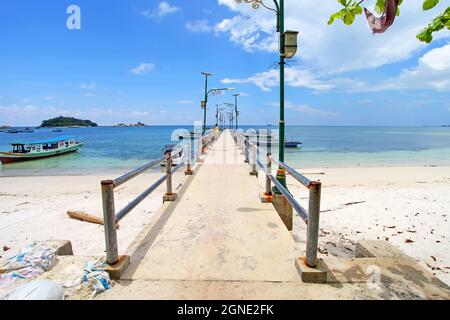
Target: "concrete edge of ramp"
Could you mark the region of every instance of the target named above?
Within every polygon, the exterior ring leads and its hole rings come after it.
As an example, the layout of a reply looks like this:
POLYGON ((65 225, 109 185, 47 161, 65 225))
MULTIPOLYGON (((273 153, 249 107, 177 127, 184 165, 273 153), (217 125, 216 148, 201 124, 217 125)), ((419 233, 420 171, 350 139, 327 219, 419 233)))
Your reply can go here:
POLYGON ((146 280, 140 281, 120 280, 111 291, 97 298, 103 300, 224 300, 356 300, 406 300, 416 300, 431 299, 442 300, 449 299, 449 295, 432 287, 425 290, 420 290, 406 283, 382 283, 375 287, 371 287, 364 283, 350 284, 310 284, 299 282, 274 282, 242 281, 191 281, 169 280, 146 280))

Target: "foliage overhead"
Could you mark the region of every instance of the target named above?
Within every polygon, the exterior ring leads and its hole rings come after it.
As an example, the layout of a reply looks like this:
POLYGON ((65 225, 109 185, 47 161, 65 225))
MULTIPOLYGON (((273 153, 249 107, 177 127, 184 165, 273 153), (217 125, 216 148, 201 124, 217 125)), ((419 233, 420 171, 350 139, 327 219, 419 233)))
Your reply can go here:
MULTIPOLYGON (((349 25, 353 24, 357 15, 361 15, 363 12, 363 7, 362 5, 365 0, 336 0, 344 7, 340 10, 332 14, 328 23, 330 25, 337 19, 341 20, 344 24, 349 25)), ((429 43, 433 40, 433 33, 446 29, 450 30, 450 5, 446 10, 430 22, 416 37, 421 41, 429 43)), ((423 0, 422 10, 428 10, 433 9, 441 0, 423 0)), ((375 0, 375 11, 379 14, 383 14, 387 0, 375 0)), ((400 0, 397 10, 397 16, 400 15, 400 7, 403 1, 404 0, 400 0)))

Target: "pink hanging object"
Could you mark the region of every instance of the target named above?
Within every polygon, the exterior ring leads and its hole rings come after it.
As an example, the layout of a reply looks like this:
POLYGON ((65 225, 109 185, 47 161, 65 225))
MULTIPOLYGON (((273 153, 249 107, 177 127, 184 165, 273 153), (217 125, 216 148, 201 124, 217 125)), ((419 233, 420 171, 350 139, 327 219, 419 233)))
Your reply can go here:
POLYGON ((369 27, 374 33, 384 33, 394 22, 397 12, 398 5, 400 0, 385 0, 385 9, 380 18, 374 16, 368 9, 364 8, 369 27))

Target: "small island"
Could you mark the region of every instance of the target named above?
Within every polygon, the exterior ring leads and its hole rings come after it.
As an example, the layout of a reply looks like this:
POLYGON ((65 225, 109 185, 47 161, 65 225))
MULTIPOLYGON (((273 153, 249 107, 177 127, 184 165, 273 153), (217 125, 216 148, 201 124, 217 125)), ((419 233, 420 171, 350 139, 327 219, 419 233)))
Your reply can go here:
POLYGON ((42 121, 41 127, 95 127, 99 126, 95 123, 89 120, 84 120, 78 119, 71 117, 64 117, 60 116, 60 117, 42 121))
POLYGON ((146 127, 147 125, 141 122, 137 122, 136 124, 128 124, 120 123, 114 126, 117 127, 146 127))

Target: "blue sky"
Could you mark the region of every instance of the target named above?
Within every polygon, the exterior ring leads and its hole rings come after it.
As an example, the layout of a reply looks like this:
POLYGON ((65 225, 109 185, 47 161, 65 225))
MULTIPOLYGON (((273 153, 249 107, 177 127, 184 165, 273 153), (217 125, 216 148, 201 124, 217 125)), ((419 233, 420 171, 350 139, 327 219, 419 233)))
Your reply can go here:
MULTIPOLYGON (((240 94, 241 124, 276 124, 278 115, 278 95, 277 70, 272 68, 277 59, 277 43, 274 35, 275 19, 270 11, 254 10, 247 4, 236 5, 233 0, 167 0, 73 0, 69 1, 1 0, 0 5, 0 125, 39 125, 42 120, 61 115, 90 119, 104 125, 142 121, 149 124, 189 124, 202 119, 201 104, 204 80, 200 71, 212 72, 211 87, 233 86, 240 94), (81 8, 81 30, 68 30, 66 8, 75 4, 81 8)), ((286 117, 287 125, 438 125, 450 123, 450 32, 442 31, 431 45, 424 45, 414 38, 417 31, 444 8, 443 3, 432 12, 422 13, 419 0, 408 1, 402 9, 402 14, 387 34, 372 36, 361 16, 351 28, 338 23, 330 27, 326 24, 329 14, 339 7, 336 1, 287 0, 286 28, 300 31, 300 46, 298 56, 287 66, 286 117)), ((235 101, 229 93, 209 100, 209 122, 213 123, 216 104, 235 101)))

